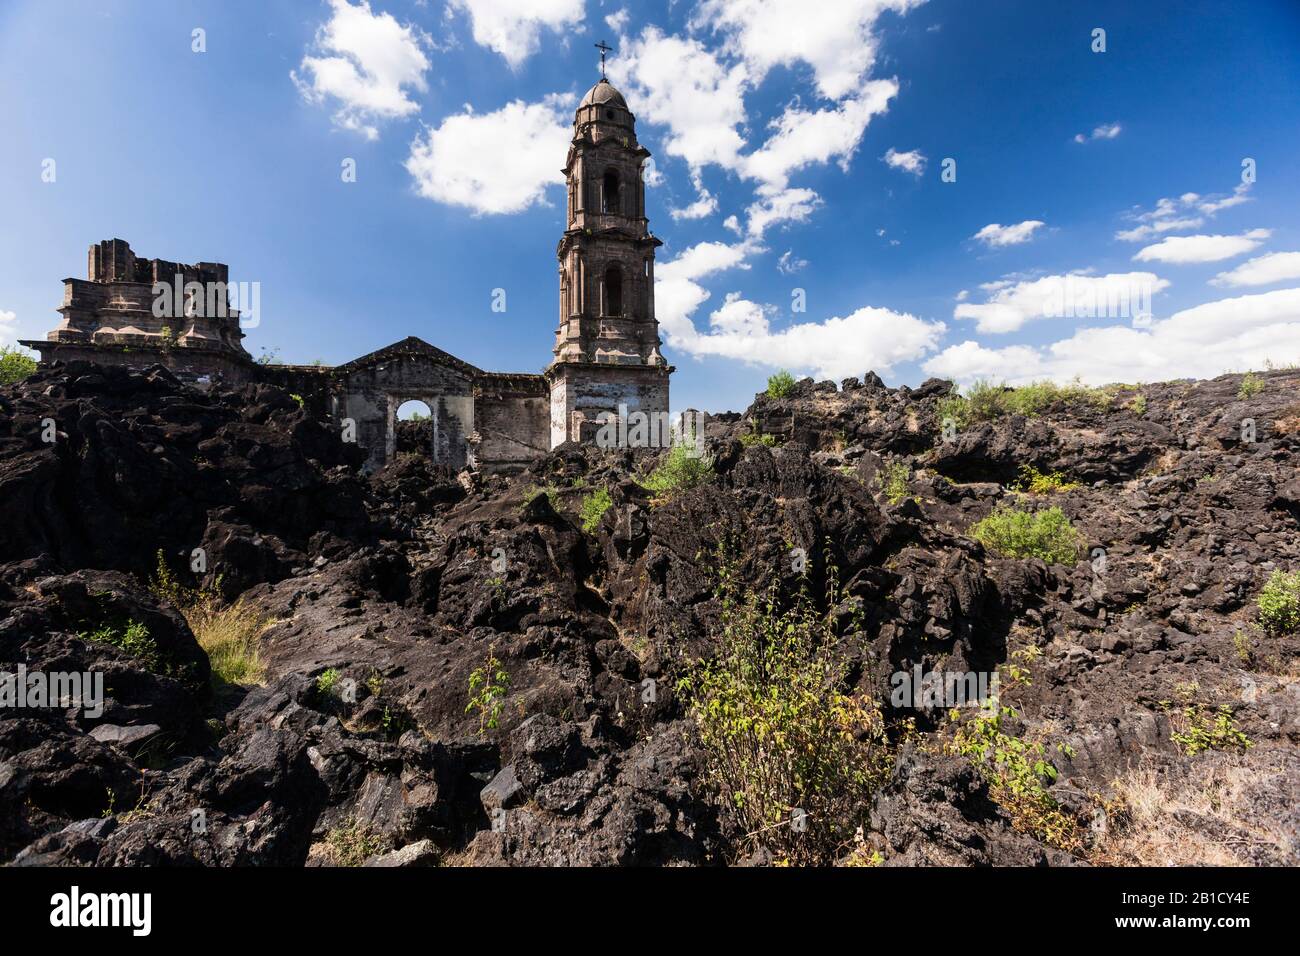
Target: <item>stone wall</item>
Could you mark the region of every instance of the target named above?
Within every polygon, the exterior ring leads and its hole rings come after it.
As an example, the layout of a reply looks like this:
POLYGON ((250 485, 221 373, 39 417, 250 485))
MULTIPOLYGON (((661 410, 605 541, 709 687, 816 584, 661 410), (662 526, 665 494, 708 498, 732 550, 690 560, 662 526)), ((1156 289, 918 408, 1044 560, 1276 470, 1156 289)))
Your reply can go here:
POLYGON ((477 382, 475 392, 475 415, 477 438, 475 457, 480 467, 487 471, 518 471, 548 451, 550 446, 549 421, 549 400, 545 381, 541 375, 518 375, 486 373, 477 382))

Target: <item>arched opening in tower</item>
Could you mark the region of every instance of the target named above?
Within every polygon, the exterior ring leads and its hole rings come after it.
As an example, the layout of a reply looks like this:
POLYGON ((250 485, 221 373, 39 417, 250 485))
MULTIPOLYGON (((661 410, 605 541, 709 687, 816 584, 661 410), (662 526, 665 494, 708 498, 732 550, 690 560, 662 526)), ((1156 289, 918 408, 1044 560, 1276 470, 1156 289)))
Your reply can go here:
POLYGON ((610 169, 605 172, 603 179, 602 198, 602 212, 606 214, 617 214, 621 212, 620 195, 620 180, 617 170, 610 169))
POLYGON ((609 316, 621 316, 623 312, 623 300, 622 277, 621 269, 616 265, 611 265, 606 269, 605 280, 605 289, 606 305, 605 314, 609 316))

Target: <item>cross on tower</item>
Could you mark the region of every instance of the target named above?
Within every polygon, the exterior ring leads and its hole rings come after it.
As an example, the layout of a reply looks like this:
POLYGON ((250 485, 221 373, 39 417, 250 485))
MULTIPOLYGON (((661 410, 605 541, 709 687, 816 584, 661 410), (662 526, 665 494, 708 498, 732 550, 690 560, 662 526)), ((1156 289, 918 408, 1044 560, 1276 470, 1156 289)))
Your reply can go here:
POLYGON ((601 51, 601 65, 602 79, 606 79, 606 55, 614 49, 607 45, 603 40, 594 46, 601 51))

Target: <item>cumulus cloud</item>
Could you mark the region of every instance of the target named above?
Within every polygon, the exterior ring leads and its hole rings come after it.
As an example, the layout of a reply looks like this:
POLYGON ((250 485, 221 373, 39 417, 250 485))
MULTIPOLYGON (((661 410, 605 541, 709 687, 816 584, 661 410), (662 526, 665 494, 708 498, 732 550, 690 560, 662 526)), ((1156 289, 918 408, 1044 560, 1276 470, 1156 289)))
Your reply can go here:
POLYGON ((14 341, 16 329, 16 312, 9 310, 0 310, 0 344, 10 344, 14 341))
POLYGON ((1015 346, 991 349, 971 340, 949 347, 923 364, 924 372, 968 383, 979 378, 1005 379, 1012 385, 1042 378, 1065 381, 1077 376, 1090 385, 1121 381, 1155 381, 1186 377, 1212 377, 1230 369, 1261 368, 1268 362, 1287 363, 1300 360, 1300 287, 1210 302, 1188 309, 1141 329, 1119 326, 1080 328, 1071 336, 1045 346, 1015 346))
POLYGON ((803 270, 809 264, 807 260, 796 257, 792 250, 788 250, 782 253, 778 260, 777 267, 779 272, 786 275, 790 275, 803 270))
POLYGON ((426 129, 413 140, 405 167, 415 180, 418 195, 440 202, 470 208, 478 214, 501 214, 518 212, 545 201, 546 187, 564 182, 556 157, 564 156, 571 138, 572 97, 553 95, 536 104, 516 100, 491 113, 477 114, 469 110, 446 118, 439 127, 426 129))
POLYGON ((1091 134, 1078 133, 1074 138, 1074 141, 1081 144, 1097 140, 1110 140, 1118 137, 1122 131, 1122 126, 1118 123, 1100 125, 1093 129, 1091 134))
POLYGON ((919 177, 923 174, 927 161, 926 157, 918 150, 905 151, 899 151, 891 147, 881 159, 891 167, 905 171, 919 177))
POLYGON ((1161 198, 1151 210, 1130 212, 1127 217, 1138 224, 1130 229, 1117 231, 1115 239, 1134 242, 1143 241, 1163 234, 1197 228, 1221 211, 1252 200, 1249 194, 1250 184, 1242 183, 1235 188, 1232 194, 1206 197, 1193 192, 1187 192, 1176 198, 1161 198))
POLYGON ((542 29, 558 32, 580 24, 584 15, 584 0, 449 0, 449 9, 465 12, 470 16, 474 41, 500 54, 514 70, 538 49, 542 29))
POLYGON ((1078 273, 1046 276, 1031 280, 1002 280, 980 286, 989 295, 984 303, 971 303, 961 296, 953 314, 955 319, 974 319, 978 332, 999 334, 1015 331, 1030 321, 1049 318, 1127 317, 1139 319, 1151 312, 1153 295, 1169 287, 1170 283, 1148 271, 1095 276, 1078 273))
POLYGON ((692 178, 697 197, 695 201, 684 207, 669 209, 670 214, 674 221, 704 219, 718 210, 718 202, 715 196, 703 185, 702 177, 697 170, 692 178))
POLYGON ((1177 264, 1190 264, 1222 261, 1254 250, 1272 234, 1269 229, 1257 229, 1238 235, 1212 235, 1172 236, 1142 249, 1133 257, 1135 261, 1153 261, 1177 264))
POLYGON ((858 90, 874 65, 878 48, 876 21, 886 10, 901 14, 919 5, 924 0, 819 0, 813 13, 805 0, 703 0, 692 22, 694 27, 716 30, 727 38, 727 48, 743 59, 758 82, 774 67, 807 64, 812 70, 819 93, 827 99, 838 100, 858 90))
POLYGON ((989 224, 978 231, 972 238, 983 242, 991 248, 995 248, 1021 244, 1030 240, 1036 230, 1043 226, 1045 222, 1034 220, 1029 220, 1013 225, 1003 225, 996 223, 989 224))
POLYGON ((769 228, 776 224, 806 221, 817 208, 824 202, 814 190, 803 188, 791 188, 765 194, 760 188, 760 198, 747 208, 748 223, 747 230, 749 236, 755 240, 760 239, 769 228))
POLYGON ((317 30, 313 48, 290 75, 302 96, 314 105, 331 99, 339 104, 332 118, 339 127, 359 132, 370 140, 378 138, 377 122, 413 115, 420 109, 408 91, 424 92, 427 88, 425 74, 431 66, 423 48, 429 40, 417 27, 400 24, 390 13, 373 13, 367 0, 360 0, 355 6, 344 0, 331 0, 332 17, 317 30))
POLYGON ((1266 285, 1293 279, 1300 279, 1300 252, 1278 252, 1252 258, 1233 269, 1219 274, 1209 281, 1212 285, 1233 287, 1266 285))

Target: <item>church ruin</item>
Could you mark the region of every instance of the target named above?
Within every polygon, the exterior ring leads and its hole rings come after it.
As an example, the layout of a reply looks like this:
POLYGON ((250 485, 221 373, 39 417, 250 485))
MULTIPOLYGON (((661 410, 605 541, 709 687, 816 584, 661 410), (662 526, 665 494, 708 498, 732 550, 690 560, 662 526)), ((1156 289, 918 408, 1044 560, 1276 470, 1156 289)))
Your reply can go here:
POLYGON ((644 165, 650 154, 636 139, 635 120, 622 95, 603 77, 580 101, 566 163, 567 225, 559 243, 559 321, 552 361, 541 375, 483 371, 413 336, 339 366, 260 365, 242 346, 239 309, 230 305, 228 267, 220 263, 184 264, 138 257, 122 239, 105 240, 89 247, 88 279, 64 279, 63 322, 43 340, 21 343, 40 352, 42 364, 78 360, 142 367, 161 363, 189 382, 238 384, 259 381, 279 385, 299 396, 311 412, 354 427, 357 441, 368 450, 367 468, 380 467, 395 454, 397 409, 408 400, 421 400, 431 409, 431 457, 437 464, 490 471, 516 471, 565 441, 594 441, 601 415, 628 412, 667 415, 671 369, 663 357, 654 306, 654 257, 660 241, 650 232, 645 210, 644 165))

